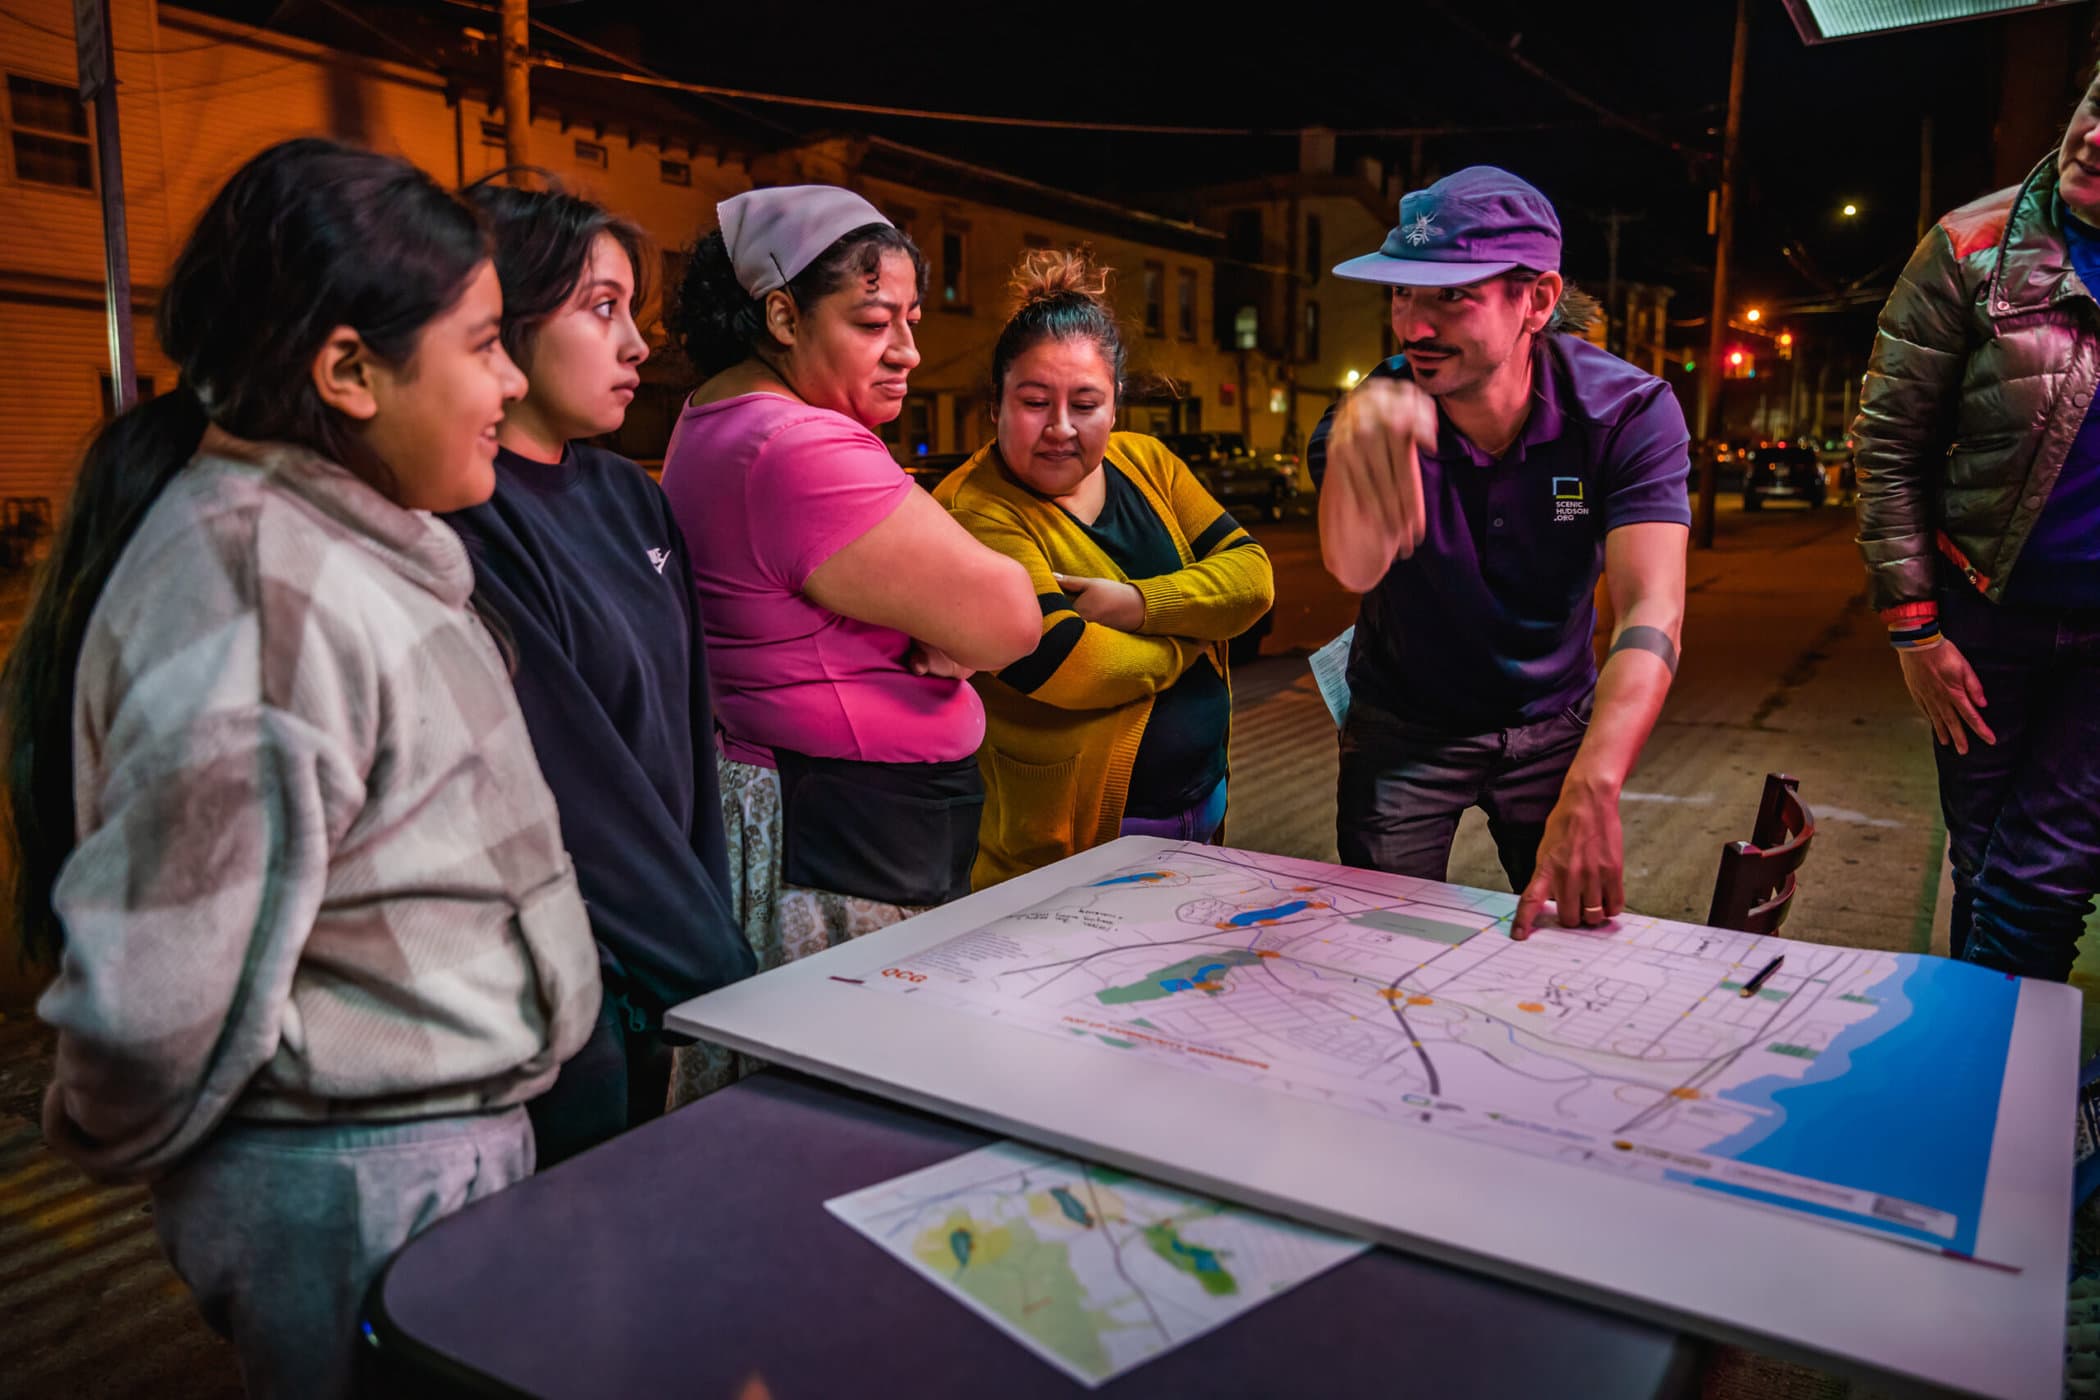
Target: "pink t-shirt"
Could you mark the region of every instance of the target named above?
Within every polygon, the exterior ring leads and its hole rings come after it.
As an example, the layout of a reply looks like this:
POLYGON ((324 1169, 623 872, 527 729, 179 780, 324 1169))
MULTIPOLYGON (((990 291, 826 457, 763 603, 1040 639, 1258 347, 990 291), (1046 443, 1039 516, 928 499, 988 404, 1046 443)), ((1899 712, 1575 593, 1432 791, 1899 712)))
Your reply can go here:
POLYGON ((905 633, 833 614, 800 592, 813 570, 892 513, 917 488, 871 431, 844 415, 770 393, 753 393, 683 410, 667 448, 662 484, 690 549, 726 757, 772 767, 774 746, 814 756, 892 762, 952 761, 973 755, 985 735, 982 703, 966 682, 911 674, 904 662, 912 641, 905 633))

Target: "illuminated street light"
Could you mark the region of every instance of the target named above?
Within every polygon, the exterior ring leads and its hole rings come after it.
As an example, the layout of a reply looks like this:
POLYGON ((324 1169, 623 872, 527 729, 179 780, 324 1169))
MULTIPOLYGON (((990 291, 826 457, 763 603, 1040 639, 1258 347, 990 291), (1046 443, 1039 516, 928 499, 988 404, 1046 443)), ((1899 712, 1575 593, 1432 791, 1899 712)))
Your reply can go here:
POLYGON ((1760 321, 1762 316, 1761 310, 1753 307, 1747 310, 1745 314, 1745 319, 1749 322, 1754 324, 1760 321))
POLYGON ((1852 203, 1848 203, 1843 206, 1841 213, 1844 217, 1849 218, 1856 217, 1859 211, 1857 205, 1852 203))

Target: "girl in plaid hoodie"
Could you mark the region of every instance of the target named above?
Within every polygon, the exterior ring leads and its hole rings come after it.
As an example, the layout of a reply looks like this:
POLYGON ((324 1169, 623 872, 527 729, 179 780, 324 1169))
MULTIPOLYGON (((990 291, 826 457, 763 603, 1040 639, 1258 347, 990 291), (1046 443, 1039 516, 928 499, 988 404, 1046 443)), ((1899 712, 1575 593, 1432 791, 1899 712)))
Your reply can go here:
POLYGON ((502 295, 476 216, 407 163, 321 140, 274 145, 244 166, 212 202, 174 265, 159 309, 158 336, 183 373, 177 390, 118 417, 94 441, 5 679, 16 912, 27 949, 57 963, 38 1013, 58 1031, 56 1074, 43 1107, 46 1139, 94 1176, 150 1183, 161 1240, 211 1323, 234 1340, 251 1394, 346 1394, 364 1288, 410 1233, 531 1171, 534 1145, 522 1102, 546 1087, 593 1027, 600 991, 589 925, 500 650, 470 607, 473 571, 458 538, 430 514, 486 500, 503 406, 525 388, 498 339, 502 295))

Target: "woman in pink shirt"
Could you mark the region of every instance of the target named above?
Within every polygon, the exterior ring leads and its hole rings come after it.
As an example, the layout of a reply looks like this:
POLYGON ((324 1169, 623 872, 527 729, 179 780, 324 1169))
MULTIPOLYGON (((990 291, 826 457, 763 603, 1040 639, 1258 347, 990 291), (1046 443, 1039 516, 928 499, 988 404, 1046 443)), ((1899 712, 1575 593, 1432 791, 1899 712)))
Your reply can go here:
POLYGON ((671 328, 704 381, 690 397, 669 445, 662 483, 690 547, 717 700, 725 823, 742 922, 764 969, 968 892, 983 790, 973 757, 984 735, 983 707, 966 680, 974 669, 998 670, 1033 650, 1041 613, 1025 569, 977 542, 910 480, 872 430, 899 414, 918 355, 913 340, 927 269, 912 241, 858 195, 826 185, 754 190, 718 205, 721 227, 694 248, 671 328))

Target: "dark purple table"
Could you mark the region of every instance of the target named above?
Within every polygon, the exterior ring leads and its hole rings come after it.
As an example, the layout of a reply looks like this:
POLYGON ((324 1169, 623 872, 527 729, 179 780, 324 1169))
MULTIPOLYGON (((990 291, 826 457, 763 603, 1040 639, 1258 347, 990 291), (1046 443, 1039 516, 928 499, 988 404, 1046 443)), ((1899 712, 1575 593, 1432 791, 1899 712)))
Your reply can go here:
MULTIPOLYGON (((570 1161, 445 1220, 408 1244, 369 1298, 369 1327, 394 1392, 405 1389, 548 1396, 756 1396, 1073 1397, 1087 1392, 825 1212, 822 1202, 987 1144, 982 1132, 798 1075, 771 1070, 570 1161)), ((1667 1397, 1688 1393, 1697 1374, 1696 1345, 1671 1332, 1466 1272, 1378 1248, 1103 1386, 1102 1395, 1361 1395, 1667 1397)))

